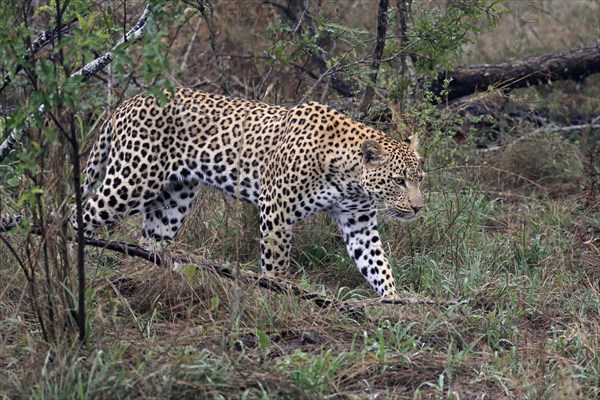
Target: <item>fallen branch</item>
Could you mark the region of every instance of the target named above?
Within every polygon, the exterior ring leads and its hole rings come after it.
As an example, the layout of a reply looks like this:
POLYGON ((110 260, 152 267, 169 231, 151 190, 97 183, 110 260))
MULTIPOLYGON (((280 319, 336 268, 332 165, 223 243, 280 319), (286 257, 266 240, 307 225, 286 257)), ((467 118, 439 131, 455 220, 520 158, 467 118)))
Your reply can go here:
MULTIPOLYGON (((151 5, 148 5, 138 21, 113 48, 111 51, 96 59, 71 75, 70 78, 81 76, 84 83, 96 74, 112 61, 112 52, 125 43, 138 40, 142 37, 146 27, 146 23, 152 9, 151 5)), ((21 137, 28 133, 29 129, 29 124, 26 120, 24 127, 20 130, 13 129, 0 146, 0 163, 4 160, 14 147, 21 137)), ((44 105, 42 104, 38 109, 40 113, 44 113, 44 105)))
MULTIPOLYGON (((147 250, 139 246, 131 244, 92 238, 85 238, 84 243, 89 246, 106 249, 130 256, 137 257, 150 262, 158 266, 191 264, 209 271, 214 274, 229 280, 241 279, 244 284, 250 286, 256 285, 264 289, 277 293, 286 293, 291 294, 303 300, 310 301, 321 308, 333 307, 337 309, 356 316, 365 316, 365 306, 378 304, 401 305, 430 305, 446 307, 466 303, 462 300, 443 302, 412 298, 385 299, 351 300, 347 301, 339 300, 316 293, 307 291, 292 282, 268 278, 262 275, 240 270, 240 276, 236 277, 235 270, 235 265, 230 266, 200 257, 193 254, 177 254, 170 256, 147 250)), ((12 221, 3 223, 0 227, 0 232, 7 232, 21 226, 20 220, 15 219, 12 221)), ((38 235, 42 232, 38 227, 32 227, 29 232, 38 235)))
POLYGON ((593 46, 575 49, 563 52, 556 52, 540 56, 530 57, 520 60, 496 64, 479 64, 459 67, 452 71, 445 71, 439 74, 439 78, 431 83, 431 89, 435 94, 440 95, 447 90, 447 96, 442 96, 444 100, 451 101, 478 91, 486 91, 490 86, 497 89, 508 90, 545 84, 550 84, 555 81, 571 79, 581 81, 588 76, 595 73, 600 73, 600 44, 593 46), (445 80, 450 80, 449 85, 445 85, 445 80))
MULTIPOLYGON (((239 269, 241 275, 236 278, 241 280, 247 287, 256 285, 262 288, 276 293, 291 294, 303 300, 309 301, 321 308, 327 308, 332 307, 356 316, 365 316, 365 306, 378 304, 401 305, 430 305, 447 307, 464 303, 462 300, 443 302, 413 298, 383 299, 371 299, 359 301, 342 301, 316 293, 307 291, 292 282, 269 278, 262 275, 239 269)), ((228 280, 236 280, 235 265, 228 266, 224 264, 196 256, 178 254, 169 258, 168 265, 181 264, 191 264, 209 271, 228 280)), ((125 254, 142 258, 157 265, 166 264, 165 259, 156 253, 147 251, 136 246, 99 240, 92 242, 86 242, 88 245, 105 248, 125 254)))
MULTIPOLYGON (((147 250, 139 246, 125 243, 92 238, 84 238, 84 243, 89 246, 107 249, 127 255, 137 257, 153 263, 158 266, 162 265, 162 259, 159 254, 147 250)), ((21 216, 16 216, 6 223, 7 217, 3 217, 3 223, 0 227, 0 233, 5 233, 18 228, 22 227, 21 216)), ((37 227, 31 227, 29 232, 36 235, 41 235, 42 231, 37 227)), ((74 240, 72 237, 67 240, 74 240)))

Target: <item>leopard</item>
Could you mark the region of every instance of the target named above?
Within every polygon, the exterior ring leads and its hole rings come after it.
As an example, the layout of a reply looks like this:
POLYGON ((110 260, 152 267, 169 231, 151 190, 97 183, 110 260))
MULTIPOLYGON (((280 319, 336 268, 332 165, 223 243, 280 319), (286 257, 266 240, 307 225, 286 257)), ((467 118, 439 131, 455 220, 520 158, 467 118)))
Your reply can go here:
POLYGON ((257 205, 259 209, 261 273, 267 277, 282 278, 288 273, 293 229, 297 223, 319 212, 329 213, 339 230, 349 256, 375 292, 384 299, 398 297, 398 290, 377 224, 377 215, 382 212, 402 222, 411 222, 425 205, 421 186, 424 179, 423 162, 418 152, 418 137, 413 135, 405 139, 394 139, 388 134, 351 118, 327 105, 313 102, 287 107, 181 87, 157 93, 145 92, 123 101, 103 124, 83 170, 83 226, 79 227, 73 218, 72 224, 88 238, 96 230, 138 213, 143 215, 141 237, 152 243, 170 243, 185 222, 201 186, 217 189, 236 199, 257 205))

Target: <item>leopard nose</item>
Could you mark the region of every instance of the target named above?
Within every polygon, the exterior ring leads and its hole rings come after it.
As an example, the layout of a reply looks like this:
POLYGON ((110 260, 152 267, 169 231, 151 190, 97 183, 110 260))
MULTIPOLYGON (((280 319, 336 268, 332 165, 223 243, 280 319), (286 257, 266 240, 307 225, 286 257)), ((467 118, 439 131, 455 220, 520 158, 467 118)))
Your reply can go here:
POLYGON ((424 206, 411 206, 415 214, 417 214, 423 207, 424 206))

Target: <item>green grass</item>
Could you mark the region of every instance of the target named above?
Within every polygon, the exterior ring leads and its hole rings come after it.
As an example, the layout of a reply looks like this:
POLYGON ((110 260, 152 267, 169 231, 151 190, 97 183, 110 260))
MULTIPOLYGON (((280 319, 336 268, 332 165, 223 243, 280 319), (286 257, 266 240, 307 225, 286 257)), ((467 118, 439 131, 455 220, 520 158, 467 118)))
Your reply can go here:
MULTIPOLYGON (((382 227, 397 279, 406 295, 440 300, 463 299, 458 305, 369 305, 363 317, 321 308, 291 295, 277 294, 255 287, 240 287, 202 270, 186 270, 185 276, 88 248, 89 287, 88 312, 88 345, 77 349, 75 337, 64 316, 55 316, 52 327, 55 339, 49 345, 40 340, 39 324, 30 307, 27 285, 15 264, 6 259, 1 265, 3 276, 11 277, 0 287, 0 309, 3 316, 0 378, 3 398, 63 399, 164 398, 365 398, 377 397, 422 398, 475 398, 482 393, 494 398, 588 398, 599 396, 600 344, 599 325, 598 254, 578 236, 577 225, 598 220, 596 214, 578 212, 573 206, 573 195, 551 198, 518 191, 493 193, 477 173, 470 174, 459 168, 429 175, 428 208, 411 227, 384 220, 382 227)), ((331 223, 322 216, 301 225, 295 242, 294 263, 301 268, 295 279, 307 289, 355 301, 374 295, 349 261, 331 223)), ((235 239, 238 230, 219 228, 227 234, 216 245, 235 239)), ((231 213, 230 226, 242 225, 248 217, 231 213)), ((9 239, 18 249, 21 238, 13 235, 9 239)), ((41 289, 37 302, 46 305, 41 289)), ((204 250, 218 255, 222 248, 204 250)), ((248 257, 249 268, 256 268, 248 257)), ((190 251, 184 242, 180 248, 190 251)))
MULTIPOLYGON (((534 123, 501 115, 492 117, 491 129, 475 124, 449 107, 438 122, 438 112, 430 107, 423 111, 417 103, 406 121, 425 121, 445 129, 422 138, 429 173, 426 180, 427 207, 410 227, 385 220, 380 226, 400 290, 407 297, 438 300, 440 304, 385 305, 366 302, 375 295, 350 261, 333 223, 325 216, 317 216, 297 226, 292 253, 293 280, 304 289, 364 306, 364 315, 319 307, 309 301, 220 278, 202 268, 184 268, 183 275, 158 268, 139 260, 96 249, 87 248, 87 344, 79 346, 70 311, 76 279, 71 255, 61 239, 60 221, 47 220, 46 241, 18 232, 3 234, 0 249, 0 396, 4 399, 214 399, 382 399, 588 399, 600 397, 600 216, 598 208, 580 205, 588 177, 583 169, 584 156, 598 141, 598 131, 543 134, 515 143, 516 139, 538 128, 534 123), (500 151, 482 154, 471 142, 507 146, 500 151), (467 143, 456 146, 451 131, 466 133, 467 143), (20 263, 36 278, 29 284, 20 263), (448 300, 460 300, 457 305, 445 305, 448 300), (71 260, 70 269, 63 269, 66 259, 71 260)), ((467 50, 470 62, 496 62, 589 44, 597 30, 596 2, 543 1, 532 16, 514 2, 504 4, 509 10, 496 32, 483 32, 467 50), (522 17, 532 17, 538 22, 524 22, 522 17)), ((258 218, 256 210, 209 191, 203 194, 173 249, 224 262, 240 262, 243 268, 258 271, 258 218)), ((507 102, 489 93, 489 101, 505 104, 492 109, 504 114, 515 107, 551 110, 554 117, 600 114, 596 75, 581 85, 569 82, 511 92, 507 102)), ((239 54, 240 49, 265 49, 264 38, 246 34, 249 28, 225 12, 217 16, 227 22, 218 28, 223 54, 239 54)), ((57 183, 65 182, 64 151, 52 147, 42 168, 49 183, 43 205, 50 213, 60 209, 65 197, 57 183)), ((195 84, 198 76, 208 79, 207 91, 219 91, 210 45, 197 39, 183 82, 195 84)), ((300 87, 295 76, 281 75, 269 98, 290 101, 306 92, 313 82, 306 79, 300 87)), ((375 9, 367 4, 350 2, 341 9, 354 26, 374 27, 375 9)), ((132 217, 111 232, 98 233, 116 240, 135 242, 141 221, 132 217)), ((25 208, 17 201, 25 188, 0 187, 0 212, 25 208)), ((237 68, 262 76, 269 68, 258 59, 237 68)), ((187 35, 174 42, 174 54, 184 54, 191 44, 187 35)), ((232 60, 232 76, 245 83, 246 71, 236 70, 232 60)), ((1 174, 12 177, 12 166, 2 166, 1 174)), ((270 25, 267 13, 255 25, 270 25)))

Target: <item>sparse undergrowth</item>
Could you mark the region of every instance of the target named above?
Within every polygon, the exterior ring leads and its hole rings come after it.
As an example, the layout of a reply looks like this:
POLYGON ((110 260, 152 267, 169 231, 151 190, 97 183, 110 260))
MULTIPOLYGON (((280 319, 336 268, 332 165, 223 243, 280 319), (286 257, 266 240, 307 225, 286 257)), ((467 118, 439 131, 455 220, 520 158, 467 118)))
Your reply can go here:
MULTIPOLYGON (((598 128, 526 136, 540 128, 534 119, 511 117, 517 110, 549 111, 548 123, 579 125, 600 112, 596 75, 582 83, 562 82, 551 87, 514 91, 509 99, 493 93, 484 94, 498 105, 488 113, 492 122, 463 115, 451 107, 441 110, 410 103, 391 124, 406 129, 426 127, 436 132, 422 138, 429 173, 426 182, 428 205, 411 227, 384 220, 381 227, 397 279, 407 297, 462 301, 455 305, 365 305, 365 315, 320 307, 289 294, 277 294, 258 287, 243 287, 194 266, 182 266, 181 273, 164 270, 142 261, 95 249, 87 248, 87 345, 79 349, 74 327, 73 311, 65 309, 75 296, 69 290, 76 278, 62 252, 60 223, 48 222, 47 243, 21 232, 3 234, 0 252, 0 396, 5 399, 228 398, 312 398, 585 399, 600 397, 600 244, 598 128), (19 262, 36 268, 37 274, 25 276, 19 262)), ((503 61, 518 55, 563 49, 563 40, 573 46, 588 42, 596 31, 595 2, 565 2, 527 2, 507 2, 501 30, 481 35, 465 51, 472 62, 503 61)), ((258 219, 256 211, 208 190, 199 197, 195 210, 172 248, 223 262, 239 262, 242 268, 258 271, 258 219)), ((340 235, 326 216, 319 215, 297 227, 292 256, 296 283, 310 291, 361 304, 375 295, 347 257, 340 235)), ((270 36, 248 35, 248 21, 237 18, 247 9, 221 1, 217 10, 223 53, 231 55, 230 67, 238 88, 247 87, 246 73, 268 77, 269 63, 240 50, 259 48, 270 36)), ((171 72, 186 84, 204 86, 207 91, 221 90, 212 54, 204 40, 189 40, 191 31, 206 28, 192 17, 181 28, 190 34, 173 37, 173 54, 186 54, 171 72)), ((33 183, 27 204, 40 215, 38 209, 64 214, 67 194, 58 191, 65 176, 63 151, 55 145, 41 155, 40 170, 25 151, 20 159, 47 190, 43 204, 33 183)), ((297 48, 284 41, 272 80, 267 101, 287 103, 302 98, 314 81, 297 82, 297 67, 287 62, 290 51, 308 48, 314 39, 305 35, 297 48)), ((0 189, 0 212, 20 210, 21 183, 8 165, 1 172, 17 183, 0 189)), ((347 2, 341 12, 348 20, 376 21, 369 2, 347 2)), ((134 242, 141 222, 133 217, 110 232, 97 233, 116 240, 134 242)), ((248 16, 256 26, 268 25, 273 11, 248 16)), ((40 128, 31 141, 43 144, 48 131, 40 128)), ((381 73, 381 88, 387 89, 394 76, 381 73)), ((339 27, 324 25, 332 35, 345 31, 339 27)), ((85 97, 79 110, 93 107, 85 97)), ((330 2, 336 10, 343 2, 330 2)))
MULTIPOLYGON (((352 315, 331 309, 323 309, 291 295, 274 294, 257 287, 238 287, 235 282, 222 280, 201 269, 185 268, 183 275, 93 249, 88 249, 89 270, 93 278, 88 288, 89 344, 79 351, 69 343, 68 321, 54 324, 55 336, 65 338, 50 346, 40 342, 35 313, 28 311, 27 284, 10 258, 2 262, 3 285, 0 289, 2 320, 1 378, 4 398, 322 398, 483 398, 484 394, 496 398, 591 398, 599 395, 600 355, 598 269, 600 265, 597 243, 583 240, 579 227, 584 222, 597 225, 597 215, 578 209, 572 195, 551 198, 546 194, 529 194, 530 186, 492 191, 490 186, 474 168, 454 167, 431 172, 428 179, 429 194, 428 209, 410 228, 383 221, 398 279, 408 296, 433 298, 438 300, 463 299, 463 303, 450 307, 426 305, 368 305, 366 315, 352 315)), ((299 228, 294 260, 304 268, 294 279, 311 290, 358 302, 373 295, 350 264, 332 225, 323 217, 318 217, 299 228)), ((224 260, 222 244, 238 240, 251 249, 252 237, 239 237, 238 224, 247 224, 256 217, 241 214, 234 205, 226 224, 218 211, 211 218, 223 233, 205 253, 224 260)), ((201 238, 196 219, 189 224, 182 238, 191 244, 201 238)), ((254 254, 246 254, 239 259, 255 269, 254 254)), ((183 243, 175 246, 186 251, 193 251, 183 243)), ((20 239, 16 235, 9 240, 16 245, 20 239)), ((230 203, 221 208, 226 213, 230 203)))

